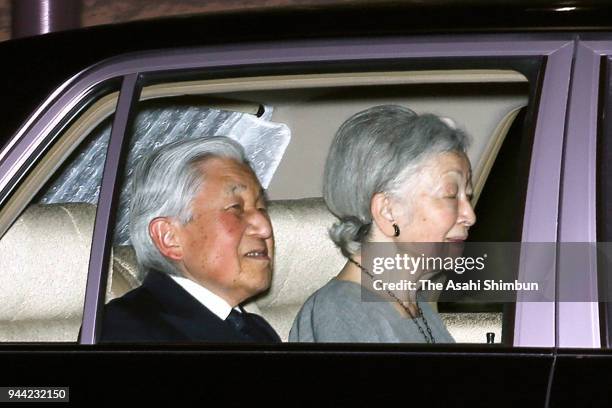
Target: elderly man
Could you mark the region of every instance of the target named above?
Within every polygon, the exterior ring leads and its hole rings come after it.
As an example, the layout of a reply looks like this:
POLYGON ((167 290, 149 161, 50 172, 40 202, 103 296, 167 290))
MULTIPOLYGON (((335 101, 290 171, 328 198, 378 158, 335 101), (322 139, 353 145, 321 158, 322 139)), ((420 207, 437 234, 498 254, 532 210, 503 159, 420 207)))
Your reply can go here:
POLYGON ((262 317, 247 312, 239 305, 249 298, 267 289, 271 279, 274 244, 272 227, 266 209, 266 203, 262 187, 247 163, 242 146, 227 137, 209 137, 175 142, 159 148, 140 162, 134 172, 130 216, 130 235, 140 265, 147 274, 142 286, 111 302, 105 307, 101 342, 254 342, 261 343, 280 342, 278 335, 262 317))

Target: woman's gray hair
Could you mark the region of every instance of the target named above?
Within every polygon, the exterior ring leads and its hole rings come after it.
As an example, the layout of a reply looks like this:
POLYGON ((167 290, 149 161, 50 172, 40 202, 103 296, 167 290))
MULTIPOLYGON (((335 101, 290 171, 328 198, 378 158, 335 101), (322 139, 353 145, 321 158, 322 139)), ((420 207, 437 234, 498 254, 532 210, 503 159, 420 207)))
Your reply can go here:
POLYGON ((466 152, 469 142, 468 136, 463 132, 455 128, 450 120, 431 114, 418 114, 407 108, 395 105, 380 105, 357 113, 344 122, 336 133, 326 161, 323 182, 323 196, 330 211, 340 219, 330 230, 330 237, 348 258, 360 250, 362 240, 368 236, 372 221, 370 208, 372 196, 382 191, 396 198, 400 197, 403 190, 409 189, 422 164, 430 157, 445 152, 466 152))
POLYGON ((230 158, 242 163, 248 164, 243 148, 238 142, 223 136, 216 136, 182 140, 167 144, 155 150, 140 160, 134 171, 132 181, 132 193, 130 207, 130 237, 142 272, 153 269, 173 275, 180 276, 180 272, 176 265, 161 254, 153 242, 149 234, 149 224, 155 218, 164 216, 177 218, 184 225, 192 219, 192 202, 198 193, 205 175, 199 167, 203 161, 215 157, 230 158))

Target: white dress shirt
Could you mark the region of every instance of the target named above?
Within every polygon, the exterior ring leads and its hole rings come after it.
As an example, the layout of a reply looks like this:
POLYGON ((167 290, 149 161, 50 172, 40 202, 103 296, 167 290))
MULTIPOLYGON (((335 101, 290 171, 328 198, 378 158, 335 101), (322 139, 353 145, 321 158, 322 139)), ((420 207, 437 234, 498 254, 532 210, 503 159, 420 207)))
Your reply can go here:
MULTIPOLYGON (((224 299, 197 283, 189 279, 171 275, 170 277, 185 290, 203 305, 222 320, 225 320, 229 315, 232 309, 232 308, 224 299)), ((236 306, 235 311, 242 312, 236 306)))

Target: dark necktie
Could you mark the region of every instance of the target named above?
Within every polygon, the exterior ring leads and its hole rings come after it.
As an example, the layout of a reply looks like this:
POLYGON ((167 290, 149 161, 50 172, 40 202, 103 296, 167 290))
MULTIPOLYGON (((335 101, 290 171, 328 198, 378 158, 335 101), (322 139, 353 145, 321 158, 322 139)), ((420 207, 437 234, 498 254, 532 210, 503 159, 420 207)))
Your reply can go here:
POLYGON ((250 341, 257 342, 266 341, 266 339, 252 324, 249 324, 248 318, 245 314, 233 309, 232 310, 226 320, 230 326, 240 333, 250 341))

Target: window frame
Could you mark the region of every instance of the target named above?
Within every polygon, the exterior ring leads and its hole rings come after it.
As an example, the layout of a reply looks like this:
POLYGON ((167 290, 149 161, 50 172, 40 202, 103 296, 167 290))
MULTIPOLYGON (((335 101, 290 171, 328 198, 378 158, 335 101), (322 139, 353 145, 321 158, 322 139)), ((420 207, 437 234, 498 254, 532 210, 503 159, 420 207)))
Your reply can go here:
MULTIPOLYGON (((28 156, 50 136, 51 131, 88 91, 101 82, 113 78, 122 77, 123 81, 110 139, 95 223, 86 293, 81 344, 95 344, 99 329, 95 322, 103 303, 110 248, 109 223, 118 194, 117 180, 125 130, 129 125, 134 107, 145 77, 190 70, 224 67, 262 66, 269 64, 315 63, 428 59, 441 61, 445 58, 466 58, 543 57, 546 62, 539 75, 543 75, 536 110, 534 136, 523 225, 523 242, 556 242, 562 153, 565 125, 565 119, 574 43, 572 39, 541 40, 534 36, 457 36, 370 38, 343 40, 326 40, 271 42, 130 54, 117 57, 98 64, 73 78, 46 102, 43 109, 22 128, 10 144, 10 151, 0 158, 0 206, 8 194, 14 176, 23 172, 28 156)), ((520 303, 516 307, 514 327, 514 347, 555 347, 555 321, 556 303, 520 303)), ((530 270, 533 260, 521 260, 521 271, 530 270)))

